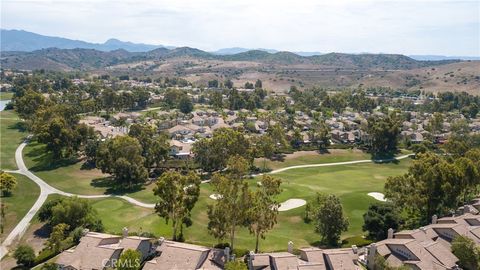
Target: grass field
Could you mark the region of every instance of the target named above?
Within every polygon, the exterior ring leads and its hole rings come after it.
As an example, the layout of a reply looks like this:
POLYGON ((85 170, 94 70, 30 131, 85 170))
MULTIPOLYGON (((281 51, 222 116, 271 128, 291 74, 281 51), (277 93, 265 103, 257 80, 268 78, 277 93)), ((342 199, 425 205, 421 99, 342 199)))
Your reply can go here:
POLYGON ((33 141, 26 146, 23 154, 26 165, 31 170, 38 176, 53 186, 63 191, 79 194, 90 195, 104 194, 107 190, 106 186, 100 184, 96 185, 93 183, 98 183, 105 175, 96 169, 83 169, 82 166, 83 162, 75 160, 52 161, 51 155, 45 151, 45 145, 33 141))
MULTIPOLYGON (((408 159, 400 162, 384 164, 365 163, 361 164, 295 169, 276 174, 275 176, 283 179, 283 192, 279 196, 280 203, 290 198, 300 198, 308 200, 314 197, 316 192, 322 192, 339 196, 350 223, 349 230, 343 234, 342 238, 346 240, 345 245, 357 244, 363 242, 362 235, 363 215, 371 203, 376 201, 366 194, 373 191, 382 192, 385 181, 387 177, 404 173, 410 163, 408 159)), ((104 182, 104 176, 97 170, 85 170, 81 168, 82 162, 72 161, 64 161, 51 164, 49 155, 45 153, 44 145, 33 142, 25 150, 24 155, 27 165, 39 176, 50 184, 64 191, 80 194, 101 194, 108 193, 109 184, 104 182)), ((122 228, 126 226, 132 231, 142 231, 151 232, 158 236, 171 237, 171 228, 150 209, 134 206, 123 200, 114 198, 92 200, 93 204, 102 218, 107 232, 120 233, 122 228)), ((293 210, 279 213, 278 223, 261 243, 261 249, 265 251, 286 250, 287 241, 293 240, 297 248, 318 244, 319 236, 313 232, 313 224, 307 224, 303 222, 304 206, 293 210)), ((214 202, 208 196, 213 193, 209 184, 202 184, 200 198, 193 210, 192 217, 194 225, 185 229, 185 237, 188 242, 211 246, 218 242, 209 235, 207 230, 208 218, 206 212, 207 205, 214 202)), ((329 154, 315 154, 291 156, 287 156, 284 162, 271 161, 270 166, 276 168, 304 164, 336 162, 363 159, 370 159, 368 155, 358 151, 350 150, 336 150, 329 154)), ((154 184, 150 184, 132 192, 125 194, 143 202, 154 203, 155 199, 152 192, 154 184)), ((254 237, 250 235, 246 229, 242 229, 237 235, 237 248, 252 249, 254 245, 254 237)), ((251 179, 249 184, 254 185, 259 179, 251 179)))
POLYGON ((0 92, 0 100, 8 100, 12 99, 12 98, 14 94, 13 92, 0 92))
POLYGON ((292 154, 288 154, 284 156, 282 160, 266 160, 266 161, 262 158, 257 158, 254 163, 258 168, 263 168, 266 163, 266 167, 273 170, 286 167, 298 165, 311 164, 328 163, 349 161, 358 160, 370 159, 371 155, 360 150, 352 149, 333 149, 326 153, 321 154, 317 151, 304 151, 296 152, 292 154))
POLYGON ((26 134, 21 131, 20 126, 21 122, 17 115, 12 111, 0 111, 0 142, 1 146, 0 153, 0 169, 8 169, 12 170, 17 169, 14 157, 15 151, 18 146, 23 140, 26 134))
POLYGON ((0 235, 0 241, 3 241, 4 239, 21 219, 22 219, 33 205, 38 197, 40 193, 40 189, 34 182, 30 180, 25 176, 18 174, 11 174, 16 177, 18 183, 16 189, 12 192, 11 196, 1 198, 2 202, 5 203, 6 211, 4 233, 0 235))
MULTIPOLYGON (((350 223, 349 229, 342 237, 348 241, 345 245, 361 242, 363 215, 370 204, 376 201, 366 194, 373 191, 382 192, 384 183, 388 176, 399 175, 406 171, 410 161, 406 160, 398 163, 382 164, 361 164, 289 170, 275 175, 283 179, 282 187, 283 191, 279 198, 279 202, 291 198, 302 198, 308 200, 314 197, 316 192, 322 192, 339 196, 350 223)), ((94 201, 94 206, 100 214, 108 232, 119 233, 125 225, 133 231, 146 231, 151 232, 158 236, 170 237, 171 231, 165 221, 154 214, 152 210, 134 206, 120 199, 109 198, 94 201)), ((304 206, 293 210, 279 213, 278 223, 272 231, 268 234, 266 239, 261 241, 261 250, 266 251, 285 250, 288 241, 293 240, 296 247, 303 247, 318 244, 319 236, 313 232, 313 224, 307 224, 303 222, 304 206)), ((193 226, 185 229, 185 236, 188 242, 196 243, 208 246, 214 245, 218 241, 209 235, 207 230, 208 218, 206 214, 206 207, 214 201, 207 197, 213 193, 209 184, 202 184, 200 198, 192 212, 193 226)), ((254 245, 254 238, 243 228, 237 235, 236 247, 244 249, 252 249, 254 245)), ((153 202, 154 198, 145 190, 131 195, 135 197, 147 199, 153 202)), ((255 185, 257 179, 250 180, 251 185, 255 185)))

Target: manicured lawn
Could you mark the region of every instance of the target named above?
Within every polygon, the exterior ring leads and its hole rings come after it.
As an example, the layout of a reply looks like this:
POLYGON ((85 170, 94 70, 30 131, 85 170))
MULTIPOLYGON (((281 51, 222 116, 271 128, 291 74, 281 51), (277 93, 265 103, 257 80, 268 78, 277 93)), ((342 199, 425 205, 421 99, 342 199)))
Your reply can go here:
MULTIPOLYGON (((330 163, 339 162, 370 159, 371 155, 360 150, 346 149, 333 149, 326 153, 321 154, 316 151, 307 151, 295 152, 295 153, 286 155, 282 160, 272 160, 266 159, 266 167, 273 170, 277 169, 291 166, 309 164, 330 163)), ((256 158, 255 161, 255 165, 260 168, 264 167, 264 158, 256 158)))
POLYGON ((16 225, 26 214, 33 205, 38 197, 40 193, 40 188, 32 181, 25 176, 18 174, 13 174, 17 179, 17 185, 16 189, 12 192, 11 196, 1 198, 2 202, 6 205, 5 212, 5 222, 4 233, 0 235, 0 241, 3 241, 4 239, 11 231, 16 225))
POLYGON ((82 168, 83 162, 76 160, 71 160, 53 161, 51 155, 45 151, 45 145, 33 141, 25 147, 23 155, 26 166, 38 176, 51 185, 63 191, 78 194, 88 195, 99 194, 104 194, 108 188, 103 182, 104 175, 99 170, 82 168))
POLYGON ((17 168, 14 157, 16 149, 26 135, 26 133, 20 130, 21 121, 16 114, 12 111, 1 111, 0 114, 0 168, 3 169, 15 170, 17 168))
MULTIPOLYGON (((362 164, 296 169, 274 175, 283 179, 283 191, 278 200, 282 202, 290 198, 300 198, 308 200, 314 197, 316 192, 322 192, 339 196, 345 212, 350 222, 349 230, 341 236, 348 241, 347 245, 364 242, 362 238, 363 215, 371 203, 376 201, 366 194, 373 191, 382 192, 384 183, 387 177, 404 173, 409 165, 409 159, 397 163, 383 164, 362 164)), ((125 225, 133 231, 146 231, 151 232, 158 236, 170 237, 171 231, 170 226, 165 224, 164 220, 155 215, 152 210, 134 206, 120 199, 109 198, 95 201, 94 206, 101 215, 107 231, 118 234, 125 225)), ((261 241, 261 249, 265 251, 286 250, 288 241, 292 240, 297 248, 318 244, 319 236, 313 232, 313 224, 307 224, 303 222, 304 206, 290 211, 280 212, 277 226, 268 234, 266 239, 261 241)), ((213 193, 210 184, 202 184, 200 198, 192 212, 193 226, 185 229, 185 238, 189 242, 212 246, 218 242, 209 235, 207 230, 208 218, 206 212, 207 205, 214 202, 208 196, 213 193)), ((246 229, 242 229, 238 234, 236 246, 243 249, 254 249, 254 237, 250 235, 246 229)), ((148 189, 140 192, 134 193, 132 197, 141 198, 151 202, 155 201, 148 189)), ((253 187, 258 179, 251 179, 250 183, 253 187)))
POLYGON ((14 93, 12 92, 0 92, 0 100, 9 100, 13 98, 14 93))
MULTIPOLYGON (((363 243, 362 234, 363 215, 371 202, 376 200, 366 194, 373 191, 382 192, 385 181, 387 177, 401 174, 405 172, 411 160, 407 159, 400 162, 385 164, 375 164, 371 163, 296 169, 286 171, 274 175, 284 180, 282 186, 283 191, 278 198, 280 202, 291 198, 312 199, 317 191, 339 196, 344 208, 345 213, 350 222, 349 230, 341 237, 347 241, 345 245, 363 243)), ((104 180, 104 176, 97 170, 81 169, 82 162, 74 161, 63 161, 55 163, 50 162, 51 157, 45 153, 44 146, 33 142, 26 149, 24 155, 27 165, 38 175, 53 186, 65 191, 80 194, 100 194, 109 193, 109 183, 104 180)), ((107 232, 120 233, 123 227, 129 227, 131 231, 142 231, 151 232, 158 236, 171 237, 171 228, 150 209, 134 206, 123 200, 114 198, 92 200, 95 208, 100 213, 107 232)), ((303 220, 305 206, 285 212, 281 212, 278 218, 278 223, 261 243, 261 250, 266 251, 285 250, 288 242, 292 240, 297 248, 318 244, 319 236, 313 232, 313 224, 306 224, 303 220)), ((210 184, 201 184, 201 196, 192 213, 193 226, 185 229, 185 237, 188 242, 211 246, 219 242, 207 233, 208 218, 206 213, 207 205, 214 202, 208 196, 213 193, 210 184)), ((336 162, 350 160, 369 159, 364 153, 348 150, 343 150, 327 155, 299 155, 282 163, 281 167, 304 164, 336 162)), ((125 194, 143 202, 154 203, 155 199, 152 192, 154 184, 151 184, 125 194)), ((253 249, 254 245, 254 237, 250 235, 246 229, 242 229, 237 233, 236 248, 253 249)), ((253 187, 259 179, 250 179, 250 183, 253 187)))

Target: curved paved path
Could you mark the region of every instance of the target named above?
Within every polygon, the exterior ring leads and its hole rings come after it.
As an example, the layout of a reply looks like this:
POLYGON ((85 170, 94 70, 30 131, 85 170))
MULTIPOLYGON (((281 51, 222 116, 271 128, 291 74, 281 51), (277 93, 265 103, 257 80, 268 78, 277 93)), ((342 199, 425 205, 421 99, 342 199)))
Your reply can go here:
POLYGON ((25 232, 34 216, 45 202, 49 194, 57 194, 65 196, 76 196, 80 198, 85 198, 90 199, 101 198, 116 197, 121 198, 137 206, 148 208, 154 208, 155 204, 149 204, 141 202, 127 196, 115 195, 79 195, 66 192, 56 189, 34 174, 30 171, 28 169, 24 162, 22 152, 29 141, 25 141, 16 149, 15 158, 17 164, 18 170, 4 170, 7 172, 21 174, 26 176, 37 184, 40 188, 40 195, 30 210, 15 227, 5 239, 0 247, 0 260, 8 251, 8 246, 12 244, 13 241, 20 238, 25 232))
MULTIPOLYGON (((21 237, 28 227, 28 226, 35 215, 39 210, 50 194, 57 194, 65 196, 76 196, 80 198, 85 198, 90 199, 114 197, 123 199, 134 205, 147 208, 154 208, 155 204, 144 203, 130 197, 121 195, 82 195, 69 193, 56 189, 34 174, 30 171, 28 169, 24 162, 22 152, 28 142, 29 137, 27 140, 20 144, 15 153, 15 159, 17 164, 18 170, 6 170, 6 172, 22 174, 26 176, 36 183, 40 188, 40 195, 37 200, 29 211, 9 234, 0 247, 0 258, 2 258, 8 251, 7 247, 16 239, 21 237)), ((332 163, 312 164, 292 166, 279 169, 269 172, 269 174, 273 174, 293 169, 301 168, 318 167, 343 165, 374 162, 383 162, 404 159, 414 154, 408 154, 393 159, 379 160, 362 160, 342 162, 332 163)), ((203 181, 201 182, 204 183, 209 182, 209 180, 203 181)), ((263 174, 251 175, 256 176, 263 174)))
MULTIPOLYGON (((349 161, 342 162, 328 163, 310 164, 291 166, 282 168, 268 172, 266 174, 273 174, 283 172, 288 170, 301 168, 322 167, 331 166, 346 165, 364 163, 380 163, 389 162, 397 160, 401 160, 407 158, 411 156, 414 156, 414 154, 406 154, 408 155, 404 155, 390 159, 370 160, 372 159, 349 161)), ((259 176, 264 174, 263 172, 259 174, 251 175, 253 176, 259 176)))

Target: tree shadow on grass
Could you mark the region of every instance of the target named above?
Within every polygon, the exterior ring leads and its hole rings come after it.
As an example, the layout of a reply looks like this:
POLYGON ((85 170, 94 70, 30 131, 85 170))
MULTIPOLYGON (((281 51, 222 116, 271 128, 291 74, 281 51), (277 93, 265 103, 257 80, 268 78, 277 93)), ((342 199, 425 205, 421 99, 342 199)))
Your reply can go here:
POLYGON ((49 237, 51 233, 51 227, 46 223, 39 227, 41 228, 36 229, 33 233, 34 236, 40 238, 49 238, 49 237))
POLYGON ((129 187, 117 184, 114 180, 113 177, 104 177, 102 178, 97 178, 92 180, 90 184, 92 186, 98 188, 106 188, 106 190, 104 194, 109 195, 126 195, 144 190, 146 185, 142 184, 137 184, 130 186, 129 187))
POLYGON ((320 241, 322 240, 317 240, 315 241, 309 241, 309 244, 312 246, 317 247, 322 249, 327 248, 336 248, 331 246, 325 245, 325 244, 320 241))
POLYGON ((388 164, 386 163, 393 164, 399 164, 400 162, 399 160, 395 159, 395 157, 396 155, 402 153, 398 150, 394 151, 393 151, 382 153, 371 153, 371 158, 374 163, 381 164, 388 164))
POLYGON ((29 168, 32 171, 48 171, 58 169, 58 168, 73 165, 80 161, 77 157, 68 158, 60 159, 54 159, 51 153, 47 152, 44 146, 38 146, 38 143, 32 143, 32 148, 25 155, 35 162, 35 165, 29 168))
POLYGON ((322 155, 324 154, 328 154, 332 153, 328 150, 330 149, 325 148, 323 149, 319 149, 317 152, 322 155))
POLYGON ((281 154, 282 153, 278 154, 274 154, 270 159, 272 161, 276 161, 283 162, 285 159, 286 155, 285 154, 281 154))
POLYGON ((20 132, 24 132, 27 131, 26 124, 25 122, 17 122, 15 123, 10 125, 6 128, 9 129, 16 130, 20 132))

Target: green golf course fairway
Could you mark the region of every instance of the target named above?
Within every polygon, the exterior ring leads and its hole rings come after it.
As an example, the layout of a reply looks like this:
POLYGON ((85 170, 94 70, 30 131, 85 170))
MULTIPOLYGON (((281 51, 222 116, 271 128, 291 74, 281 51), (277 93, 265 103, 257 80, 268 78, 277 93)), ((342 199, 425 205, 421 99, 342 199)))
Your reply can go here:
POLYGON ((18 223, 27 213, 33 205, 37 199, 40 194, 40 188, 32 181, 25 176, 20 174, 11 174, 17 178, 17 187, 15 188, 10 196, 2 197, 0 199, 5 205, 5 219, 4 230, 3 234, 0 234, 0 241, 3 241, 5 238, 13 229, 18 223))
POLYGON ((15 153, 16 149, 21 143, 26 135, 26 133, 20 130, 19 125, 21 121, 18 117, 17 114, 12 111, 0 111, 0 135, 1 133, 0 141, 1 145, 0 154, 0 169, 4 169, 13 170, 17 169, 15 158, 15 153))
MULTIPOLYGON (((366 194, 370 192, 382 192, 385 181, 389 176, 399 175, 407 171, 410 160, 406 159, 400 162, 385 164, 376 164, 372 163, 324 167, 293 169, 275 175, 283 180, 282 187, 283 191, 278 198, 280 202, 293 198, 299 198, 308 200, 314 197, 317 191, 339 196, 345 213, 350 223, 349 230, 342 235, 342 239, 353 239, 354 241, 344 243, 344 245, 358 244, 362 234, 363 216, 369 205, 377 200, 366 194)), ((152 232, 157 236, 171 237, 171 230, 164 220, 153 213, 153 210, 134 206, 123 200, 114 198, 94 200, 93 207, 100 213, 107 232, 120 233, 122 228, 126 226, 132 231, 152 232)), ((304 224, 303 217, 305 206, 279 213, 277 225, 267 235, 266 239, 261 241, 260 249, 266 252, 286 249, 288 241, 292 240, 297 248, 318 244, 320 237, 315 233, 313 224, 304 224)), ((185 238, 187 242, 211 246, 219 242, 209 235, 207 230, 208 218, 206 213, 207 205, 215 202, 207 196, 213 194, 212 187, 208 184, 201 184, 201 195, 192 213, 193 225, 185 230, 185 238)), ((236 238, 236 248, 247 249, 254 249, 254 236, 249 234, 246 229, 241 229, 236 238)), ((129 195, 143 195, 137 197, 146 197, 147 190, 129 195)), ((250 184, 254 186, 259 179, 250 179, 250 184)), ((152 202, 154 197, 150 197, 152 202)))

